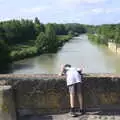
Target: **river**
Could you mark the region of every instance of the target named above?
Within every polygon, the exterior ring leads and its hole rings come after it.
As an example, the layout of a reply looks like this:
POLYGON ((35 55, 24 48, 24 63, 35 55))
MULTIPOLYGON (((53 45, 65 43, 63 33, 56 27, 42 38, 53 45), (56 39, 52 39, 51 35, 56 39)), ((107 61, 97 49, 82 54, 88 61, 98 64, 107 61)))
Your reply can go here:
POLYGON ((10 70, 12 74, 37 74, 48 73, 52 74, 55 73, 59 73, 60 67, 61 63, 62 64, 68 63, 76 67, 80 67, 83 68, 83 72, 86 73, 120 73, 120 56, 118 56, 110 51, 107 47, 103 46, 97 45, 88 40, 88 37, 85 35, 80 35, 79 37, 75 37, 72 39, 61 48, 57 53, 51 54, 46 54, 31 58, 18 61, 13 63, 10 70))

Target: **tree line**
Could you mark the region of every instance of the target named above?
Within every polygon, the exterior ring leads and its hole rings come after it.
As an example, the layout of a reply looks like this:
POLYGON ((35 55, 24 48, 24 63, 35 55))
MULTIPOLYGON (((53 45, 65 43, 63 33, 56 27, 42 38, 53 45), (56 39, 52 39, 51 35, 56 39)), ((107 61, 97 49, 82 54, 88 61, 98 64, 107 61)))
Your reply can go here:
POLYGON ((26 19, 17 20, 1 21, 0 24, 0 64, 1 68, 0 69, 3 70, 3 68, 13 61, 16 60, 22 59, 26 57, 33 56, 38 54, 55 52, 59 47, 61 45, 66 41, 67 41, 74 36, 78 36, 79 34, 87 32, 86 31, 86 27, 85 29, 84 25, 75 23, 61 24, 51 23, 45 24, 41 23, 39 19, 37 17, 33 20, 24 20, 26 19))
POLYGON ((119 44, 120 42, 120 24, 105 24, 101 25, 93 26, 88 26, 89 29, 88 34, 89 38, 98 43, 102 44, 106 44, 106 46, 109 41, 116 43, 117 44, 119 44))

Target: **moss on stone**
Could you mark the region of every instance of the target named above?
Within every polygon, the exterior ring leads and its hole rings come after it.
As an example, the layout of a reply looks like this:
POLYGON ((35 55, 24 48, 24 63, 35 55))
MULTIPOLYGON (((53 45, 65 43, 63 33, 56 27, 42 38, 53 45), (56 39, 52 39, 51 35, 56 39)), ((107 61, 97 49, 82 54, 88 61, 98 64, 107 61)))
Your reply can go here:
POLYGON ((8 112, 8 106, 4 103, 2 104, 0 104, 0 107, 3 112, 8 112))

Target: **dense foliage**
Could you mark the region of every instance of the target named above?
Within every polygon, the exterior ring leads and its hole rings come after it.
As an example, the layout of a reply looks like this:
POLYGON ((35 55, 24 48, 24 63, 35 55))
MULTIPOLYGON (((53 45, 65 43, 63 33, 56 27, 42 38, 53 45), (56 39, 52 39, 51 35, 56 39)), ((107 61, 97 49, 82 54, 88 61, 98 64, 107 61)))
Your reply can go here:
POLYGON ((120 43, 120 24, 102 24, 104 25, 94 26, 88 26, 88 28, 89 32, 88 30, 89 35, 88 35, 91 40, 92 37, 92 40, 98 43, 105 44, 107 44, 109 40, 110 41, 117 43, 116 44, 120 43))
POLYGON ((36 16, 35 20, 27 20, 23 19, 19 20, 14 20, 4 21, 0 22, 0 66, 1 66, 0 70, 2 70, 7 67, 8 63, 12 62, 11 61, 23 59, 27 57, 30 57, 38 54, 56 52, 57 49, 61 46, 67 41, 71 39, 73 36, 77 36, 80 34, 84 33, 88 33, 88 36, 91 40, 100 44, 106 44, 107 46, 108 41, 111 41, 116 43, 116 44, 120 43, 120 24, 111 24, 95 25, 97 26, 91 25, 84 25, 76 23, 59 24, 53 23, 44 24, 40 22, 40 21, 36 16))
POLYGON ((9 49, 8 45, 6 44, 5 43, 3 40, 0 40, 0 69, 1 67, 0 72, 3 73, 4 73, 4 71, 8 66, 9 61, 10 63, 10 59, 9 52, 10 52, 9 49), (1 72, 1 70, 2 70, 2 71, 1 72))
POLYGON ((3 57, 0 57, 0 61, 1 67, 2 70, 2 65, 4 66, 8 64, 10 60, 12 61, 21 59, 43 53, 47 52, 48 53, 54 52, 64 43, 70 39, 74 36, 78 36, 79 34, 87 32, 86 31, 86 27, 85 29, 84 25, 74 23, 64 24, 59 24, 53 23, 45 24, 41 23, 37 17, 36 17, 34 21, 32 20, 27 20, 23 19, 19 20, 14 20, 4 21, 0 22, 0 55, 3 57), (9 45, 9 49, 8 47, 9 45))
POLYGON ((54 52, 56 50, 57 46, 57 42, 55 29, 53 25, 52 24, 48 24, 47 23, 45 32, 47 39, 47 44, 46 42, 47 51, 50 52, 54 52))

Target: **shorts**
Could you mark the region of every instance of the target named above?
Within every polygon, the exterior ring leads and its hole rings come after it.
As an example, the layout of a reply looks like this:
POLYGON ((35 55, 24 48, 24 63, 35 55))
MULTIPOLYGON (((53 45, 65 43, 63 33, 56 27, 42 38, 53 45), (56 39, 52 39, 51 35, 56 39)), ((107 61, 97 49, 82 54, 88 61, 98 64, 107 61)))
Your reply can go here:
POLYGON ((78 82, 80 83, 76 83, 72 85, 70 85, 68 86, 69 90, 69 93, 72 94, 77 94, 82 92, 82 83, 78 82))

